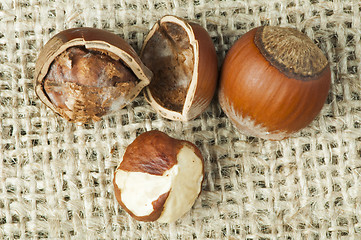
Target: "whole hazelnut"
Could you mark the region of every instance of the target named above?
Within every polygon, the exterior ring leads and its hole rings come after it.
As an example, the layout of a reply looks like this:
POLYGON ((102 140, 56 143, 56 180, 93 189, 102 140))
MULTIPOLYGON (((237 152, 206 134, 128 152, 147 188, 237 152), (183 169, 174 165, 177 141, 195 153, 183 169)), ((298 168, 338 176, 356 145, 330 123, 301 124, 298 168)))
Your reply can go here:
POLYGON ((145 86, 149 84, 152 74, 142 63, 132 47, 120 37, 114 34, 104 30, 92 28, 74 28, 60 32, 48 41, 41 51, 37 60, 35 70, 36 88, 35 86, 36 93, 42 102, 58 114, 72 122, 86 122, 90 120, 98 121, 103 116, 110 112, 120 109, 133 100, 145 86))
POLYGON ((113 181, 116 198, 122 207, 135 219, 141 221, 156 221, 166 223, 173 222, 189 211, 200 193, 204 174, 204 166, 203 159, 199 150, 196 146, 189 142, 172 138, 165 134, 159 131, 149 131, 138 136, 127 148, 122 161, 115 172, 113 181))
POLYGON ((141 58, 144 64, 153 72, 154 76, 150 85, 146 88, 145 95, 146 99, 155 110, 162 116, 168 119, 185 121, 193 119, 202 113, 209 105, 214 95, 217 83, 218 71, 217 55, 212 40, 207 32, 203 27, 199 25, 174 16, 167 16, 160 19, 153 27, 148 34, 144 42, 141 53, 141 58))
POLYGON ((232 46, 227 54, 222 69, 219 93, 219 102, 224 112, 241 132, 261 138, 273 140, 280 140, 285 138, 305 127, 317 116, 324 104, 329 91, 331 80, 331 71, 327 60, 322 51, 304 34, 295 29, 269 26, 255 28, 244 35, 232 46))

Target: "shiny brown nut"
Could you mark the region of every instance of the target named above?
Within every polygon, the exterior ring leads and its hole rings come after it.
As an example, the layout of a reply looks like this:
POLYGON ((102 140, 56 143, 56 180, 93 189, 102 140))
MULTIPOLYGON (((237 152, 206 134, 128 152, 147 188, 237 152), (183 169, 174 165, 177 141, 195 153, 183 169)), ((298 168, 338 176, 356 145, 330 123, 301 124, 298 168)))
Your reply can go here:
POLYGON ((146 88, 145 95, 147 100, 150 104, 159 114, 168 119, 185 121, 193 119, 203 112, 209 105, 213 97, 216 88, 218 72, 217 65, 217 57, 213 43, 209 35, 205 29, 197 24, 189 22, 174 16, 163 16, 153 27, 145 39, 141 54, 141 58, 144 64, 153 72, 154 76, 150 85, 146 88))
POLYGON ((47 42, 40 53, 35 67, 36 93, 42 102, 58 114, 72 122, 86 122, 90 120, 98 121, 103 116, 111 112, 122 108, 134 99, 145 86, 149 84, 152 74, 142 63, 132 47, 120 37, 114 34, 104 30, 91 28, 75 28, 63 31, 57 34, 47 42))
POLYGON ((135 219, 141 221, 173 222, 189 211, 200 193, 204 174, 204 165, 201 153, 197 147, 188 141, 174 139, 159 131, 149 131, 138 136, 127 148, 122 161, 114 174, 113 184, 116 198, 122 207, 135 219))
POLYGON ((239 130, 245 134, 272 140, 279 140, 284 139, 305 127, 318 115, 324 104, 329 92, 331 80, 331 73, 328 61, 321 50, 304 34, 295 29, 269 26, 255 28, 244 35, 232 46, 225 59, 220 80, 219 101, 222 109, 239 130))

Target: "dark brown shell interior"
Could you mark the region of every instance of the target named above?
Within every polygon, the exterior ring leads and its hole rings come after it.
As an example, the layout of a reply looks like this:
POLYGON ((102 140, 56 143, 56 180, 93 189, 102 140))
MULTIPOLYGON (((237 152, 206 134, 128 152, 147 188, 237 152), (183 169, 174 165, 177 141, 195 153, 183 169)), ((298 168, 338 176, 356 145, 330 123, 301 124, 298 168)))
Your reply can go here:
POLYGON ((185 102, 189 86, 192 79, 194 68, 194 60, 193 47, 191 46, 189 38, 184 28, 178 24, 173 22, 161 22, 156 30, 146 44, 142 52, 141 58, 144 64, 153 72, 154 76, 149 86, 149 89, 156 102, 167 109, 181 113, 185 102))

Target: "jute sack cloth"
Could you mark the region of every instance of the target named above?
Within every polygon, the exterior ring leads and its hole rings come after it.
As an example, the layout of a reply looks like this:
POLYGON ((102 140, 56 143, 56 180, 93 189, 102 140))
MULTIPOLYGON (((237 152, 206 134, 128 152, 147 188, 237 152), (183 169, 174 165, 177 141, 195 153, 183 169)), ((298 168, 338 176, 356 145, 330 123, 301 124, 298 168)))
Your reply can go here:
POLYGON ((0 239, 264 239, 361 239, 361 7, 359 1, 288 0, 284 1, 232 1, 180 0, 166 1, 148 0, 113 1, 37 0, 24 1, 2 0, 0 4, 0 218, 0 239), (83 26, 105 29, 121 36, 139 52, 146 34, 156 21, 166 14, 172 14, 197 22, 207 29, 215 44, 220 67, 228 50, 237 39, 250 29, 262 25, 277 25, 297 28, 307 34, 327 56, 332 70, 332 85, 326 104, 317 118, 306 128, 288 140, 272 142, 244 135, 237 131, 219 107, 216 96, 207 111, 194 120, 187 122, 168 121, 157 115, 141 95, 129 106, 96 122, 83 125, 69 123, 56 115, 35 96, 33 75, 36 59, 41 48, 53 35, 64 29, 83 26), (176 222, 169 224, 135 222, 120 207, 114 198, 112 181, 115 168, 119 163, 126 148, 141 132, 157 129, 194 143, 200 148, 205 160, 205 179, 202 192, 191 211, 176 222))

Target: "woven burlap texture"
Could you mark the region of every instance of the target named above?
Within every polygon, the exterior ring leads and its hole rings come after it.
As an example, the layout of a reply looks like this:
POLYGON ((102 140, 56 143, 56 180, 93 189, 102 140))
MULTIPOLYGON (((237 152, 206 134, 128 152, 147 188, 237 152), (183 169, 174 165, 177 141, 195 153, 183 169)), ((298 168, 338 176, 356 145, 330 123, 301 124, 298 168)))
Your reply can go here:
POLYGON ((66 0, 2 0, 0 4, 0 221, 0 239, 231 239, 361 239, 361 21, 361 4, 357 1, 289 0, 284 1, 180 0, 164 1, 116 0, 88 1, 66 0), (319 116, 306 128, 292 138, 281 141, 268 141, 240 134, 233 126, 221 110, 216 98, 206 112, 194 120, 187 122, 168 121, 157 115, 141 95, 130 105, 118 112, 103 118, 99 122, 82 125, 69 123, 44 106, 35 94, 33 77, 36 58, 42 46, 56 33, 67 28, 85 26, 106 29, 121 36, 139 52, 146 34, 156 21, 166 14, 172 14, 197 22, 207 29, 215 44, 220 66, 228 50, 237 39, 250 29, 262 25, 276 25, 294 27, 306 33, 322 50, 329 60, 332 71, 332 86, 326 103, 319 116), (130 218, 115 200, 112 186, 113 174, 127 146, 141 133, 154 128, 194 143, 200 148, 205 160, 205 179, 202 192, 190 212, 174 223, 166 224, 138 222, 130 218))

